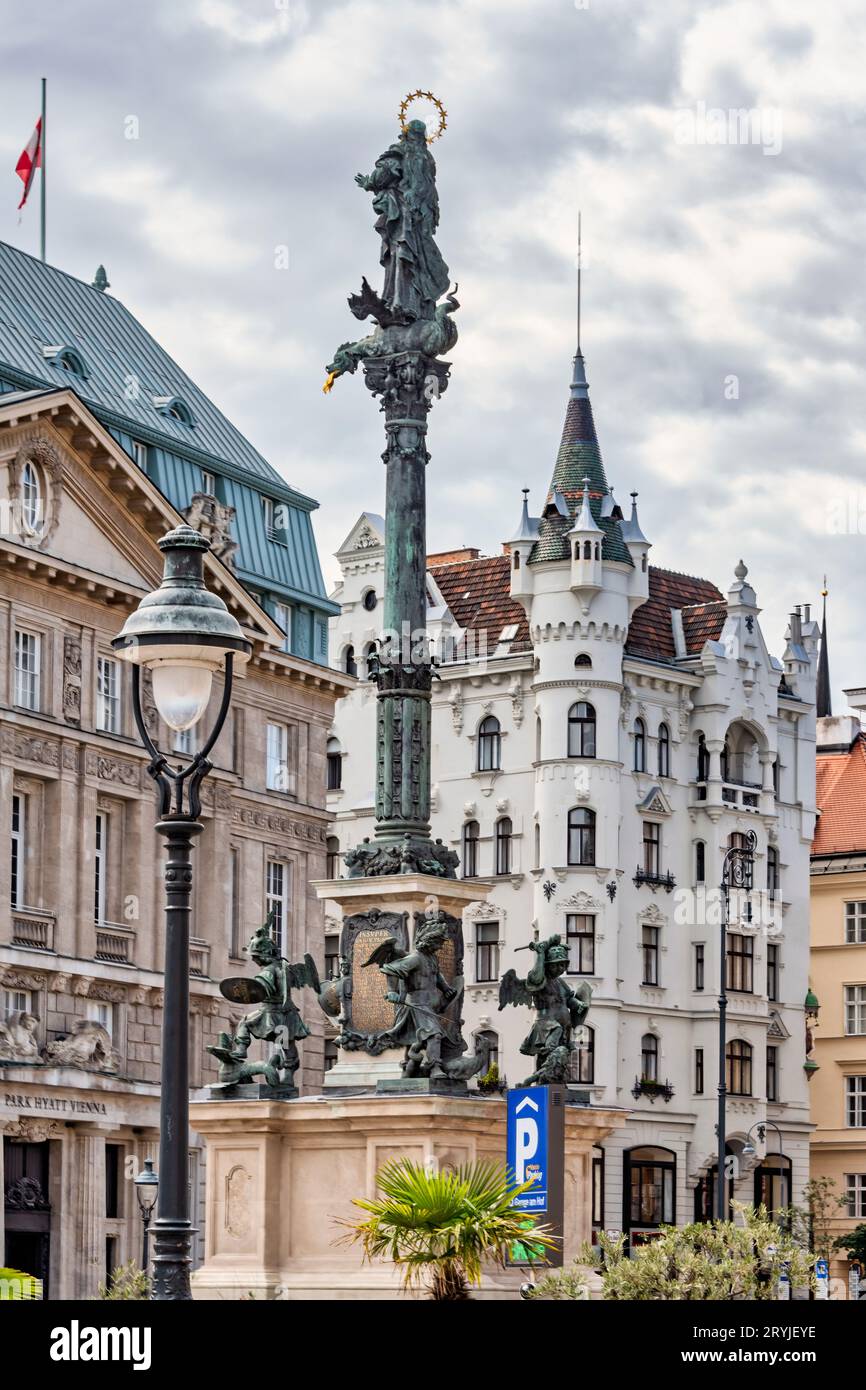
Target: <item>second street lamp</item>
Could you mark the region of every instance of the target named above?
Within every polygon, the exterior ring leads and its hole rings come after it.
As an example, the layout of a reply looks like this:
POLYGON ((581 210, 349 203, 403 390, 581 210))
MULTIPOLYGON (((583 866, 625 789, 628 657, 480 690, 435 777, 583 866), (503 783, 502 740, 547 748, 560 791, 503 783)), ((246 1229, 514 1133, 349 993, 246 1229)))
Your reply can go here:
POLYGON ((156 1203, 158 1191, 158 1177, 153 1168, 153 1160, 149 1158, 144 1160, 144 1167, 133 1180, 136 1192, 136 1196, 142 1220, 143 1230, 142 1255, 142 1270, 147 1275, 149 1260, 149 1228, 153 1209, 156 1203))
POLYGON ((213 765, 207 760, 224 726, 230 703, 234 661, 247 662, 252 647, 221 599, 205 587, 203 565, 210 542, 192 527, 181 525, 158 541, 166 561, 161 586, 145 597, 112 644, 120 657, 132 664, 133 711, 140 737, 151 759, 148 772, 158 786, 159 818, 155 830, 166 839, 166 930, 161 1072, 158 1209, 154 1229, 152 1298, 157 1301, 190 1299, 191 1227, 189 1208, 188 1149, 189 1109, 189 950, 192 840, 202 831, 200 785, 213 765), (187 765, 173 769, 150 736, 141 707, 141 667, 152 673, 154 704, 165 723, 179 732, 193 727, 207 709, 214 672, 224 669, 222 698, 214 726, 187 765))
POLYGON ((727 988, 727 942, 730 919, 730 892, 732 887, 750 893, 753 886, 754 860, 757 838, 755 832, 750 830, 738 842, 727 849, 723 863, 721 887, 720 963, 719 1028, 719 1066, 717 1134, 718 1146, 716 1196, 716 1216, 721 1221, 728 1219, 726 1156, 727 1047, 726 1040, 727 988))

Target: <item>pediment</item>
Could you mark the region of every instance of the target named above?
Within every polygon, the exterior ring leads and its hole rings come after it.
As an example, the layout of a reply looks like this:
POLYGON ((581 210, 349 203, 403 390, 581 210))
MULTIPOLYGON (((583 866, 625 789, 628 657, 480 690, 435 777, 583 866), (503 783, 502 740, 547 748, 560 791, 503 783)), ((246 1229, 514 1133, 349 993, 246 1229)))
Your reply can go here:
POLYGON ((638 801, 637 808, 640 812, 649 814, 671 816, 673 809, 671 804, 663 789, 656 783, 649 790, 642 799, 638 801))
MULTIPOLYGON (((36 458, 44 484, 44 512, 37 532, 3 526, 1 542, 32 556, 40 565, 94 576, 100 586, 145 592, 158 585, 164 567, 157 539, 186 520, 72 393, 66 390, 30 400, 26 419, 15 418, 21 406, 0 404, 0 506, 16 518, 20 504, 23 460, 36 458)), ((208 581, 251 635, 280 648, 284 634, 226 566, 210 552, 204 559, 208 581)))
POLYGON ((377 549, 384 546, 385 539, 383 518, 371 512, 363 512, 336 553, 339 556, 360 551, 377 549))
POLYGON ((784 1040, 790 1037, 790 1033, 783 1022, 778 1011, 774 1009, 769 1010, 767 1037, 779 1040, 784 1040))

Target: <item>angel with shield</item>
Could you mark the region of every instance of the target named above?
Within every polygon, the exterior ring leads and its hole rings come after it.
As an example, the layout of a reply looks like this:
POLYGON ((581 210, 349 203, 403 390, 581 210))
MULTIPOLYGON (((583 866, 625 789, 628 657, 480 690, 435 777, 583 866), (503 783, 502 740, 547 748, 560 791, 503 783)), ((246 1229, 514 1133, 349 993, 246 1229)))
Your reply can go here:
POLYGON ((391 935, 373 951, 364 966, 377 965, 392 985, 384 998, 396 1005, 394 1025, 379 1040, 386 1040, 386 1046, 407 1046, 403 1069, 405 1077, 425 1076, 439 1081, 449 1076, 448 1065, 462 1055, 466 1045, 460 1031, 460 1019, 448 1016, 448 1007, 460 992, 442 976, 437 955, 447 939, 448 928, 441 912, 430 909, 416 931, 412 950, 405 951, 391 935))
POLYGON ((221 993, 232 1002, 251 1003, 255 1005, 241 1020, 233 1037, 225 1033, 219 1034, 219 1043, 206 1049, 220 1061, 220 1084, 228 1087, 262 1073, 268 1086, 293 1087, 295 1073, 300 1065, 297 1042, 310 1034, 292 997, 291 990, 310 986, 318 995, 321 987, 315 962, 308 953, 300 963, 293 964, 281 957, 278 945, 273 937, 274 912, 254 934, 246 950, 260 970, 253 979, 228 979, 221 982, 221 993), (247 1062, 248 1049, 253 1039, 277 1045, 265 1062, 247 1062))
POLYGON ((521 1045, 520 1053, 536 1058, 536 1071, 522 1084, 562 1084, 569 1079, 571 1054, 575 1049, 574 1033, 584 1022, 590 1006, 592 992, 588 982, 582 981, 573 990, 562 977, 568 969, 569 950, 558 934, 519 949, 531 949, 537 957, 525 979, 519 977, 513 968, 507 971, 500 982, 499 1010, 508 1005, 528 1005, 537 1012, 530 1034, 521 1045))

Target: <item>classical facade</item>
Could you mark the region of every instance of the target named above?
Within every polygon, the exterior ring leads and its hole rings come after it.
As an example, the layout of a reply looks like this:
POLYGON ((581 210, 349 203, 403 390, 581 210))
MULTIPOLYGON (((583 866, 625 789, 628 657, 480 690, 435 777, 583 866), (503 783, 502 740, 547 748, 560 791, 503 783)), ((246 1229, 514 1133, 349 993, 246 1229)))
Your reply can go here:
MULTIPOLYGON (((811 880, 811 988, 820 1011, 814 1030, 813 1062, 818 1066, 811 1084, 814 1130, 811 1149, 812 1177, 832 1179, 834 1196, 845 1200, 832 1220, 833 1235, 839 1235, 866 1221, 866 739, 861 722, 866 705, 866 690, 845 691, 856 714, 818 719, 817 794, 819 817, 812 849, 811 880)), ((839 1273, 845 1270, 844 1255, 838 1262, 839 1273)))
MULTIPOLYGON (((285 955, 322 957, 322 910, 306 885, 324 873, 326 740, 337 695, 352 684, 326 666, 328 613, 308 515, 315 504, 292 491, 119 304, 104 293, 4 246, 0 248, 0 517, 0 938, 0 1129, 2 1133, 0 1262, 42 1275, 49 1298, 90 1298, 113 1265, 141 1256, 141 1227, 132 1178, 157 1145, 163 946, 163 847, 155 835, 155 792, 132 717, 129 671, 109 645, 129 613, 162 576, 158 538, 186 517, 213 538, 205 576, 241 624, 254 649, 204 785, 204 830, 195 847, 191 975, 191 1066, 196 1089, 217 1077, 204 1045, 237 1019, 217 989, 220 977, 251 972, 242 948, 272 908, 285 955)), ((323 1045, 319 1009, 303 1001, 313 1034, 303 1046, 303 1086, 320 1088, 323 1045)), ((182 758, 192 750, 164 728, 145 685, 145 715, 162 748, 182 758)), ((201 1193, 199 1145, 191 1135, 190 1176, 195 1195, 201 1193)))
MULTIPOLYGON (((720 883, 725 852, 753 830, 758 837, 751 903, 733 894, 726 957, 728 988, 728 1136, 734 1196, 779 1206, 799 1195, 808 1176, 809 1107, 805 1062, 804 1001, 807 989, 809 848, 814 824, 815 662, 819 631, 808 610, 793 612, 781 661, 768 651, 746 566, 737 562, 726 595, 709 582, 652 566, 634 503, 625 518, 607 483, 590 405, 582 355, 575 358, 562 440, 540 517, 525 502, 516 532, 497 556, 466 550, 428 557, 428 625, 441 661, 433 708, 433 831, 461 854, 463 876, 493 880, 490 897, 465 913, 467 1032, 486 1032, 501 1070, 514 1085, 533 1069, 518 1048, 530 1025, 526 1010, 498 1011, 498 977, 510 966, 525 974, 528 956, 515 952, 533 936, 560 932, 571 953, 571 974, 592 984, 593 1002, 572 1080, 596 1104, 627 1108, 628 1120, 595 1156, 594 1219, 639 1243, 666 1221, 684 1222, 711 1211, 715 1178, 720 883), (749 1130, 767 1119, 782 1133, 782 1155, 771 1131, 752 1159, 742 1153, 749 1130)), ((329 745, 330 870, 339 873, 339 854, 372 832, 374 689, 362 679, 379 633, 384 531, 377 513, 361 515, 339 552, 341 614, 331 622, 334 666, 360 677, 359 687, 340 705, 329 745)), ((326 921, 326 950, 336 966, 338 920, 333 910, 326 921)))

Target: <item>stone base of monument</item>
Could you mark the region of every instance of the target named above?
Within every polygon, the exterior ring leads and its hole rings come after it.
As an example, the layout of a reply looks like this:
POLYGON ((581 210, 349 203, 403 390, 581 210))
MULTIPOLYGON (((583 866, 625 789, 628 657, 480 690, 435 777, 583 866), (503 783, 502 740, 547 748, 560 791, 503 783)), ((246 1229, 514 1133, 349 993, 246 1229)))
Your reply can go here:
POLYGON ((382 1095, 433 1095, 468 1096, 469 1092, 465 1081, 450 1078, 412 1077, 402 1077, 398 1079, 377 1081, 376 1093, 382 1095))
POLYGON ((326 1094, 350 1094, 375 1091, 379 1081, 398 1080, 403 1076, 402 1066, 406 1049, 388 1049, 377 1056, 372 1056, 363 1051, 351 1051, 342 1048, 337 1062, 324 1076, 324 1090, 326 1094))
MULTIPOLYGON (((191 1126, 207 1143, 205 1259, 191 1280, 196 1299, 395 1300, 405 1296, 399 1272, 389 1262, 363 1263, 360 1247, 346 1242, 347 1223, 363 1216, 352 1200, 376 1195, 376 1175, 386 1162, 403 1156, 423 1165, 453 1167, 483 1159, 505 1164, 506 1104, 502 1097, 407 1094, 304 1097, 286 1102, 267 1100, 201 1101, 191 1105, 191 1126)), ((625 1111, 568 1105, 565 1117, 565 1263, 570 1262, 591 1234, 593 1147, 626 1121, 625 1111)), ((475 1299, 518 1298, 519 1285, 527 1279, 527 1270, 490 1268, 475 1299)))
POLYGON ((288 1100, 297 1098, 300 1093, 297 1087, 284 1085, 278 1086, 270 1086, 265 1083, 249 1082, 240 1083, 234 1082, 216 1083, 208 1088, 213 1099, 221 1101, 230 1100, 288 1100))

